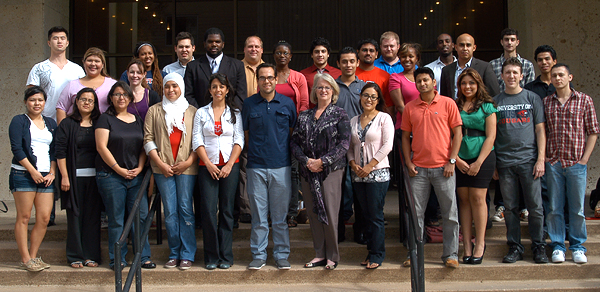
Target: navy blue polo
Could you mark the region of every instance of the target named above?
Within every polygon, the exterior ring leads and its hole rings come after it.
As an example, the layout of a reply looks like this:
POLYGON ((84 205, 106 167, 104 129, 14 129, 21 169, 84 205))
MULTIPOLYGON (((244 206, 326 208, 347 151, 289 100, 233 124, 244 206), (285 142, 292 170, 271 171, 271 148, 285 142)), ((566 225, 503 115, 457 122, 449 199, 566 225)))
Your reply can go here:
POLYGON ((292 100, 288 97, 276 92, 274 98, 269 102, 264 99, 259 92, 249 97, 244 101, 242 113, 243 127, 247 134, 248 141, 247 144, 248 155, 247 168, 267 168, 271 169, 285 167, 291 165, 289 143, 290 145, 290 128, 294 127, 296 120, 296 108, 292 100))

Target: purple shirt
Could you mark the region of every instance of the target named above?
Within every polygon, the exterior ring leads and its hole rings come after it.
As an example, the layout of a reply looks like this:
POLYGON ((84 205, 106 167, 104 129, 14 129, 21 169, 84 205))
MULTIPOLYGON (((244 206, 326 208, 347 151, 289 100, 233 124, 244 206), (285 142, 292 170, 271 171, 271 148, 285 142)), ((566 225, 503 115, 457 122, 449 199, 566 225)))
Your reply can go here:
MULTIPOLYGON (((77 93, 82 89, 86 87, 80 83, 80 79, 76 79, 69 82, 65 87, 60 95, 58 102, 57 101, 56 109, 60 109, 66 112, 68 116, 74 110, 72 109, 77 93)), ((108 94, 111 88, 117 81, 109 77, 105 77, 105 79, 102 85, 95 89, 99 102, 98 106, 101 113, 104 113, 109 106, 108 101, 108 94)))
POLYGON ((145 122, 145 117, 149 108, 149 89, 145 89, 143 98, 138 103, 134 102, 130 103, 127 109, 128 112, 132 114, 136 114, 140 116, 143 122, 144 120, 145 122))

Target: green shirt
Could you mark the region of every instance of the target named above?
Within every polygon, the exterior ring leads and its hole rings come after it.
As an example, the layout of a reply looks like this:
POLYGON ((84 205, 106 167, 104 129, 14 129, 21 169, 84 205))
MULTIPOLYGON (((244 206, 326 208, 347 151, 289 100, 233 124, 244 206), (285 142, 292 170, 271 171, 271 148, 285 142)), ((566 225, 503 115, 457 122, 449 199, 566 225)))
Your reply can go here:
MULTIPOLYGON (((463 123, 463 127, 479 130, 485 132, 486 128, 486 123, 485 119, 492 114, 498 112, 492 103, 483 103, 481 107, 476 112, 468 113, 463 110, 460 113, 463 123)), ((478 136, 474 137, 468 136, 463 136, 458 156, 463 159, 473 159, 478 157, 486 137, 487 136, 478 136)))

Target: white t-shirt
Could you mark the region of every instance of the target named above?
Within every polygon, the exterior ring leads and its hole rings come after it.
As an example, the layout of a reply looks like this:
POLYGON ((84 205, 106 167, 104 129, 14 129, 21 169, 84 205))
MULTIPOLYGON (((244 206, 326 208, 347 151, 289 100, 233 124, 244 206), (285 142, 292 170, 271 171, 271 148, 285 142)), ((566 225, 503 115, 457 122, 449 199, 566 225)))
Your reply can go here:
POLYGON ((50 117, 56 120, 56 105, 62 91, 69 81, 81 78, 85 76, 85 73, 82 67, 70 61, 61 69, 55 64, 48 59, 33 66, 29 74, 26 85, 37 85, 42 87, 45 91, 47 95, 47 99, 44 110, 42 113, 45 116, 50 117))
POLYGON ((31 122, 30 129, 31 141, 31 145, 33 153, 37 158, 36 167, 39 172, 50 172, 50 145, 53 139, 53 136, 45 124, 43 129, 39 129, 35 124, 36 123, 31 122))

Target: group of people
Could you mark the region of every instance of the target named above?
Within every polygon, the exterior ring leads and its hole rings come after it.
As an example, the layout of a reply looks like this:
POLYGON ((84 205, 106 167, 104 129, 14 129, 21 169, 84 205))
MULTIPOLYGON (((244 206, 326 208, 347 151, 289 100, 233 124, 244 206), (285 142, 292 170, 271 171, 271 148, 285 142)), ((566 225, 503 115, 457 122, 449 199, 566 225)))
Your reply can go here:
MULTIPOLYGON (((575 262, 585 263, 585 224, 583 213, 587 161, 600 131, 591 98, 572 89, 570 67, 556 63, 556 54, 550 46, 540 46, 534 55, 543 74, 533 81, 532 64, 515 53, 519 34, 509 28, 502 32, 503 53, 499 67, 472 57, 476 48, 473 36, 463 34, 454 42, 447 33, 437 37, 439 59, 420 68, 421 46, 415 43, 401 43, 397 34, 385 31, 379 42, 365 38, 357 46, 340 49, 337 59, 338 69, 327 64, 332 46, 321 36, 312 42, 310 53, 315 64, 299 72, 291 69, 292 45, 281 40, 273 48, 274 65, 262 61, 263 43, 257 35, 246 38, 242 62, 222 54, 226 38, 219 28, 208 28, 202 41, 206 52, 196 60, 194 38, 189 32, 178 33, 175 48, 178 60, 160 70, 154 45, 143 41, 136 45, 132 59, 118 81, 108 77, 103 50, 90 47, 83 57, 83 69, 65 57, 69 34, 63 27, 53 27, 47 34, 52 56, 31 69, 24 97, 26 114, 14 116, 9 131, 13 156, 9 183, 17 209, 15 234, 24 270, 39 271, 49 267, 37 254, 53 212, 54 180, 68 219, 67 260, 72 268, 95 267, 100 263, 100 217, 103 210, 108 218, 109 267, 115 268, 114 244, 122 234, 125 220, 141 188, 144 169, 150 168, 154 176, 147 193, 153 193, 154 183, 162 199, 170 253, 164 268, 190 269, 197 249, 195 226, 203 228, 204 264, 205 269, 229 269, 233 263, 233 230, 239 221, 251 223, 250 249, 253 257, 247 269, 260 270, 266 263, 270 226, 273 234, 273 256, 278 269, 291 269, 289 228, 297 225, 300 194, 306 207, 316 256, 303 267, 334 270, 340 261, 339 242, 345 241, 345 224, 354 213, 354 241, 367 245, 367 256, 360 264, 371 270, 381 266, 385 258, 385 223, 383 211, 387 189, 394 178, 402 190, 402 155, 408 170, 421 233, 429 197, 437 197, 443 220, 444 241, 443 260, 447 267, 458 268, 459 224, 463 226, 464 263, 479 264, 484 260, 488 186, 493 177, 499 178, 506 219, 509 249, 505 263, 522 259, 519 225, 520 193, 528 210, 535 262, 548 262, 543 237, 544 209, 555 262, 565 261, 565 216, 569 217, 569 241, 575 262), (27 228, 33 204, 36 208, 36 219, 28 249, 27 228), (545 171, 548 192, 541 191, 545 171), (531 83, 523 85, 524 73, 531 83), (568 215, 563 212, 567 200, 568 215), (475 241, 471 228, 474 221, 475 241)), ((154 268, 147 237, 142 239, 141 268, 154 268)), ((148 220, 148 198, 143 196, 140 207, 141 222, 148 220)), ((125 266, 126 245, 121 252, 121 268, 125 266)))

